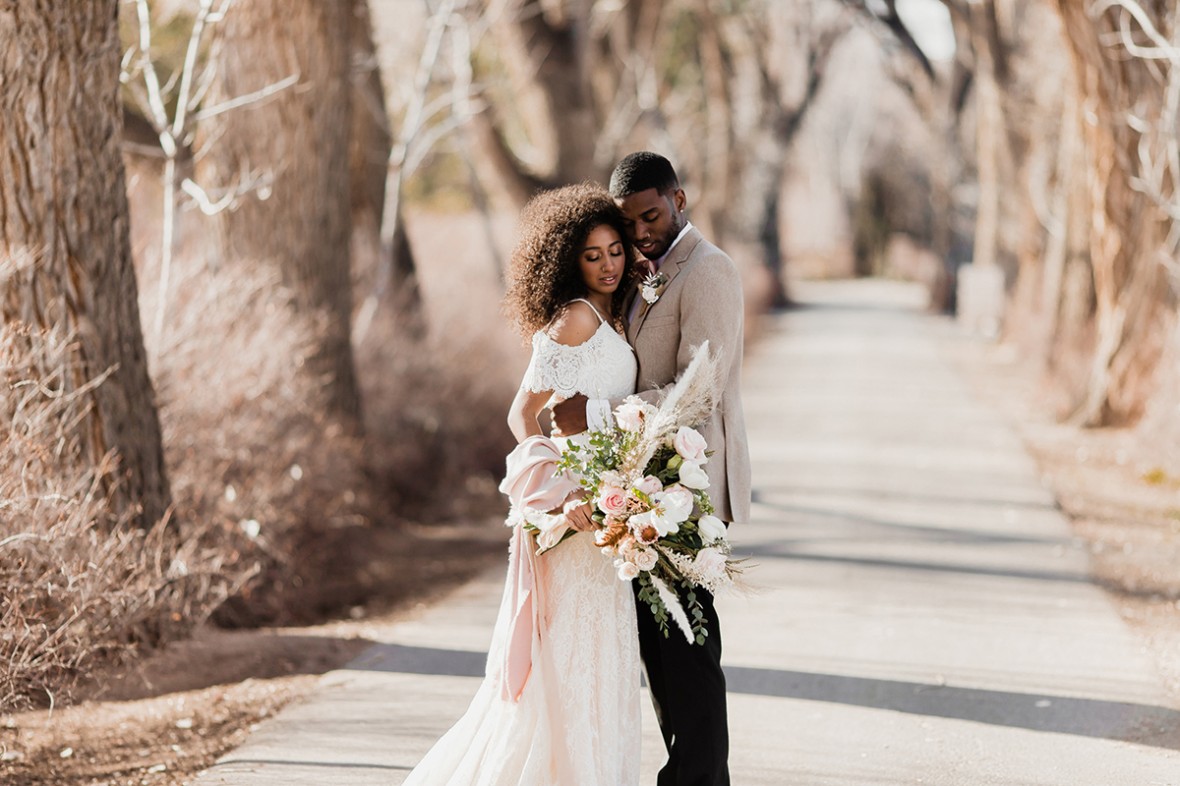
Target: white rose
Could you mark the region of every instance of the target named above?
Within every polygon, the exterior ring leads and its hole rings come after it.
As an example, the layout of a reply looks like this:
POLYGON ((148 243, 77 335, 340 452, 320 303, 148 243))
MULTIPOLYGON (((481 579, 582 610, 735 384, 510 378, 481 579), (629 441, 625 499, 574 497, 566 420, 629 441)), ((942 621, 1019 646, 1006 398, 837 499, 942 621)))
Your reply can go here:
POLYGON ((636 553, 633 560, 639 569, 643 571, 651 571, 656 565, 658 561, 658 556, 654 550, 644 549, 636 553))
POLYGON ((699 463, 686 461, 679 469, 679 480, 682 485, 692 489, 706 489, 709 484, 709 479, 707 474, 699 463))
POLYGON ((714 515, 706 515, 701 517, 697 524, 698 528, 703 540, 707 543, 727 539, 727 529, 722 521, 714 515))
POLYGON ((674 485, 655 495, 655 499, 659 508, 662 508, 662 517, 671 523, 679 524, 687 520, 691 513, 695 502, 693 495, 689 490, 679 485, 674 485))
POLYGON ((659 297, 654 287, 647 285, 643 285, 641 288, 641 297, 649 304, 654 304, 659 297))
POLYGON ((707 580, 716 580, 725 578, 727 558, 725 554, 714 548, 704 548, 695 556, 694 565, 698 573, 707 580))

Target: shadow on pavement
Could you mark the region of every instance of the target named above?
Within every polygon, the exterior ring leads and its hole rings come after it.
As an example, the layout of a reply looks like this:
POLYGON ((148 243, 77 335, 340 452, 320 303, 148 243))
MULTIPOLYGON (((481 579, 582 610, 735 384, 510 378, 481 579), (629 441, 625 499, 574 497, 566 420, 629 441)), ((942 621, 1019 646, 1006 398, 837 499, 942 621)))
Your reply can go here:
POLYGON ((730 666, 726 668, 728 692, 835 703, 1047 732, 1133 742, 1180 751, 1180 712, 1156 706, 1062 696, 1019 693, 835 675, 730 666))
MULTIPOLYGON (((914 541, 954 543, 1070 545, 1071 541, 1066 537, 1038 536, 984 531, 980 530, 910 524, 867 516, 859 512, 770 502, 759 500, 759 504, 777 511, 811 519, 821 519, 852 526, 880 529, 892 535, 899 535, 892 540, 901 541, 903 536, 910 536, 904 540, 914 541)), ((795 538, 793 543, 812 538, 795 538)), ((847 539, 829 537, 824 540, 847 539)))
POLYGON ((977 566, 875 558, 799 553, 779 546, 744 543, 740 550, 740 556, 753 558, 756 562, 759 558, 766 558, 825 563, 836 563, 894 570, 935 572, 1023 579, 1038 581, 1093 584, 1089 576, 1078 572, 1069 573, 1046 571, 1006 569, 977 566))
MULTIPOLYGON (((1055 733, 1132 742, 1180 751, 1180 711, 1156 706, 1054 695, 1020 693, 837 675, 733 666, 726 666, 727 687, 730 694, 746 694, 848 705, 1055 733)), ((377 645, 347 668, 358 670, 412 674, 476 677, 484 676, 486 653, 385 644, 377 645)))
POLYGON ((487 652, 466 651, 408 646, 397 644, 378 644, 345 667, 352 670, 444 676, 477 677, 482 678, 485 674, 487 652))

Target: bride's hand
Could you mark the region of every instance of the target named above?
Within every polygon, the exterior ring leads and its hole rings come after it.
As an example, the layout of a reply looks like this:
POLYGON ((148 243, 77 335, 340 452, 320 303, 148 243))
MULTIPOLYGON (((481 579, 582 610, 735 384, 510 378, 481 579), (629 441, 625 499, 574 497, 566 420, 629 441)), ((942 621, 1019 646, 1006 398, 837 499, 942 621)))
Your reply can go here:
POLYGON ((593 531, 597 527, 591 518, 591 509, 589 504, 583 504, 571 510, 566 515, 567 521, 570 527, 575 530, 581 532, 593 531))

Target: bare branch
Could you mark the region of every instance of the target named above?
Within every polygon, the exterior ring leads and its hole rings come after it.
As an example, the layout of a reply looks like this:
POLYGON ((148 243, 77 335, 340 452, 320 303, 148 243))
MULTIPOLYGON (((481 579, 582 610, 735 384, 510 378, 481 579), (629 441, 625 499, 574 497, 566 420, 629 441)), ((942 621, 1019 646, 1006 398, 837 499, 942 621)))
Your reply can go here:
POLYGON ((1089 11, 1091 17, 1096 18, 1111 8, 1120 8, 1135 19, 1144 33, 1154 43, 1155 47, 1141 47, 1130 40, 1129 31, 1122 37, 1124 45, 1131 54, 1144 59, 1160 58, 1165 59, 1174 59, 1180 54, 1180 50, 1173 46, 1158 30, 1147 13, 1136 0, 1095 0, 1089 11))
POLYGON ((194 119, 198 121, 207 119, 241 107, 260 103, 297 84, 302 76, 298 72, 267 86, 198 112, 193 115, 194 119))
POLYGON ((869 3, 864 0, 841 0, 845 5, 865 16, 882 24, 901 45, 903 50, 917 61, 919 65, 931 80, 937 79, 936 74, 930 60, 898 14, 896 8, 896 0, 886 0, 883 12, 870 7, 869 3))
POLYGON ((189 107, 189 96, 199 48, 204 29, 213 4, 213 0, 200 0, 200 5, 190 33, 184 64, 181 70, 182 77, 177 100, 177 106, 172 126, 172 134, 177 137, 182 134, 185 126, 186 114, 189 107))
POLYGON ((175 156, 177 151, 173 136, 169 133, 167 115, 156 70, 151 58, 151 39, 150 16, 147 0, 136 0, 139 31, 138 45, 141 55, 139 64, 142 69, 143 80, 147 90, 147 108, 150 110, 148 116, 160 136, 162 148, 169 157, 175 156))
POLYGON ((231 206, 239 195, 246 192, 235 189, 227 189, 225 194, 218 200, 212 199, 207 192, 191 179, 187 178, 181 182, 181 189, 193 199, 195 203, 204 215, 211 216, 218 214, 231 206))

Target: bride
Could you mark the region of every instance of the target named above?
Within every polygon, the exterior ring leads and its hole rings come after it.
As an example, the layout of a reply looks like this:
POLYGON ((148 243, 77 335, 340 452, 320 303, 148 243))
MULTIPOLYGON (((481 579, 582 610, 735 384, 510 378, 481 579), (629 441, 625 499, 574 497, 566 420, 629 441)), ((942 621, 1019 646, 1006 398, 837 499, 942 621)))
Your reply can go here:
MULTIPOLYGON (((541 517, 557 526, 541 535, 548 546, 570 528, 574 534, 537 556, 537 541, 516 522, 510 551, 508 579, 489 651, 485 677, 465 714, 436 744, 405 781, 405 785, 496 786, 634 786, 639 780, 640 710, 640 665, 633 592, 595 545, 587 505, 573 506, 566 518, 541 517)), ((540 193, 523 211, 520 241, 512 257, 506 309, 523 336, 531 336, 532 357, 507 419, 519 445, 508 458, 508 474, 500 488, 510 496, 517 520, 526 509, 559 512, 565 502, 580 498, 576 482, 555 472, 563 440, 545 438, 538 417, 550 403, 579 394, 598 399, 618 399, 634 391, 637 369, 633 351, 621 334, 624 296, 633 286, 635 263, 621 215, 606 191, 588 183, 540 193)))

